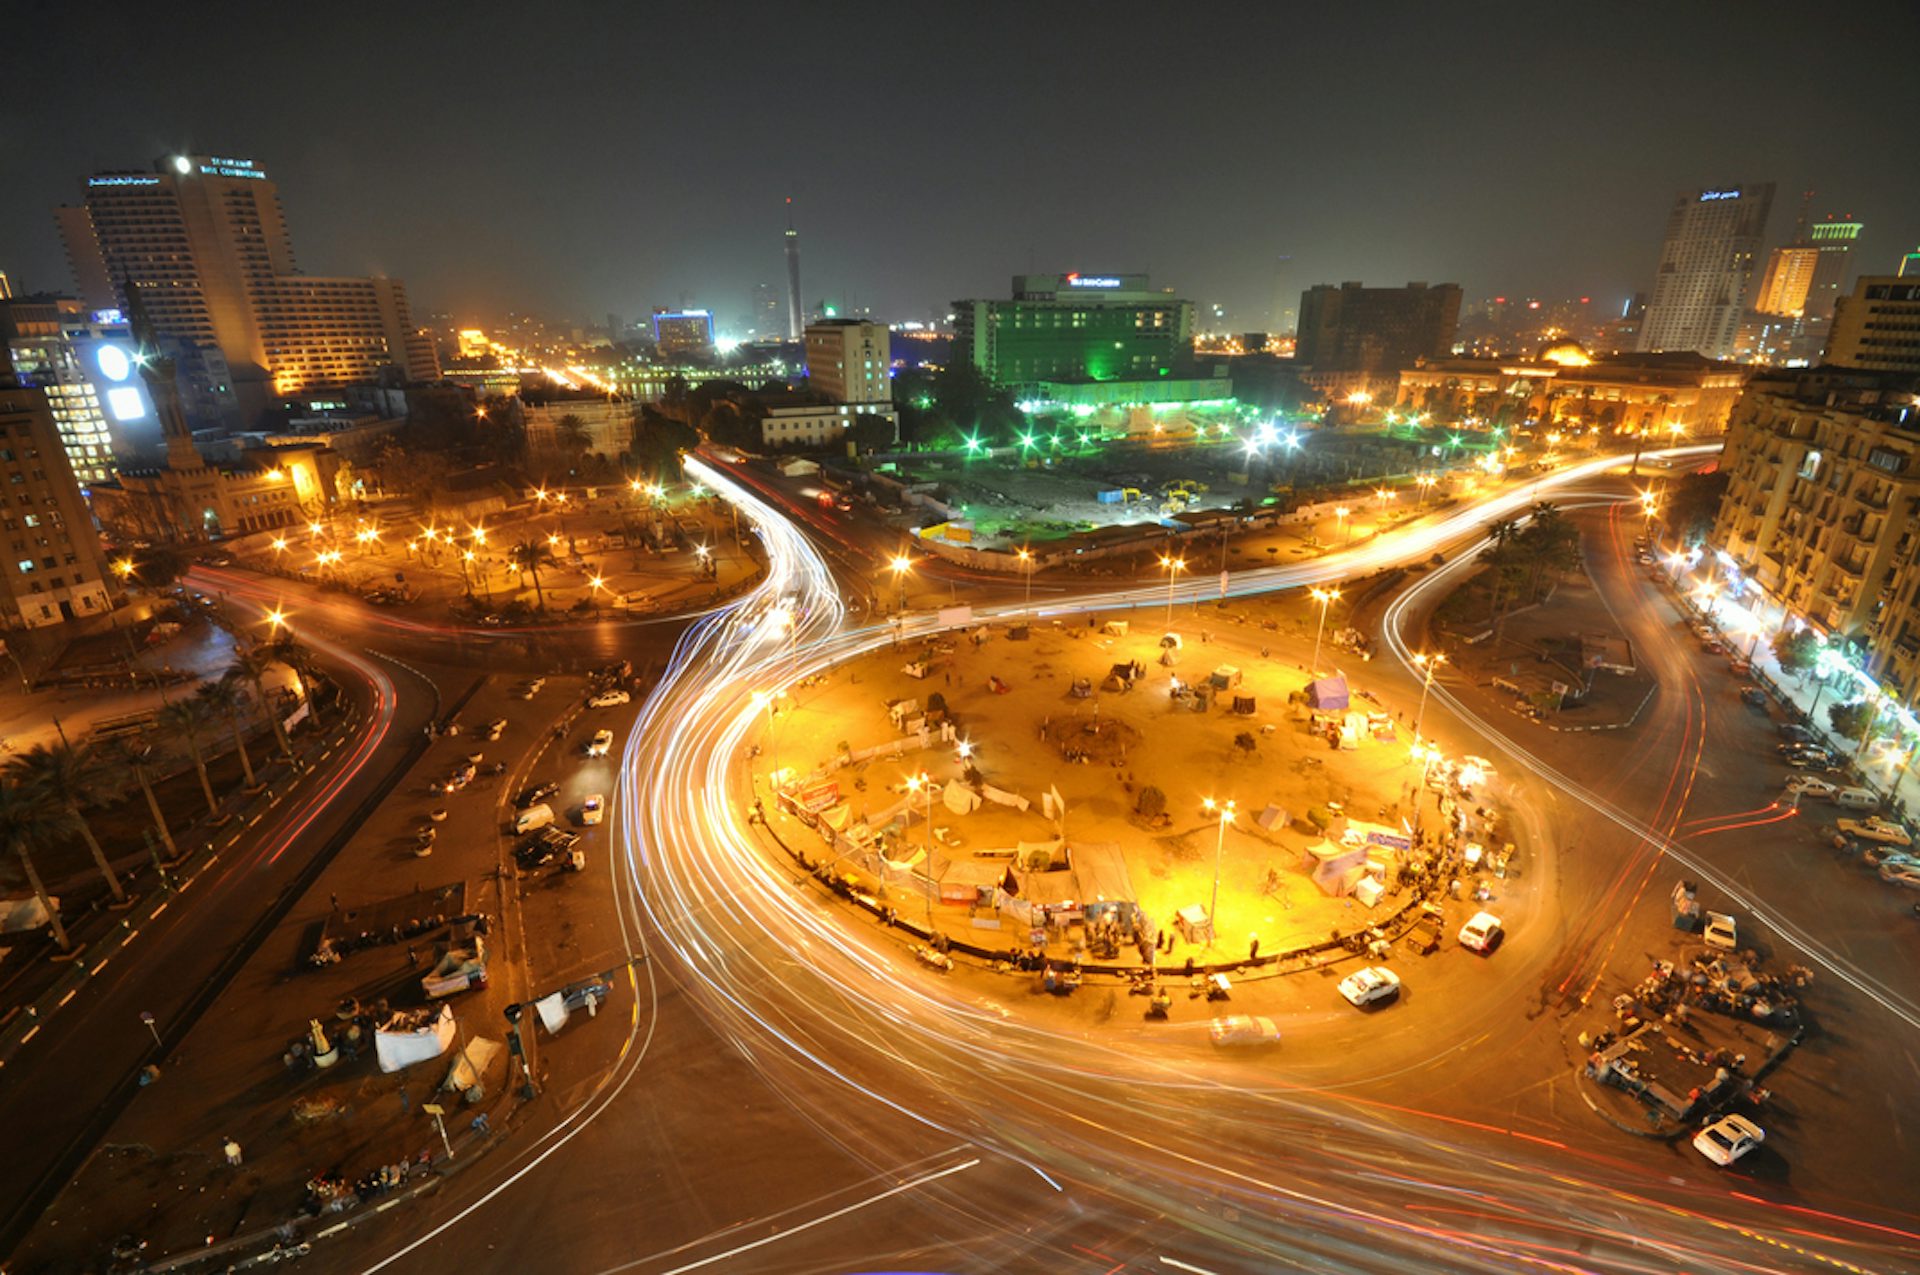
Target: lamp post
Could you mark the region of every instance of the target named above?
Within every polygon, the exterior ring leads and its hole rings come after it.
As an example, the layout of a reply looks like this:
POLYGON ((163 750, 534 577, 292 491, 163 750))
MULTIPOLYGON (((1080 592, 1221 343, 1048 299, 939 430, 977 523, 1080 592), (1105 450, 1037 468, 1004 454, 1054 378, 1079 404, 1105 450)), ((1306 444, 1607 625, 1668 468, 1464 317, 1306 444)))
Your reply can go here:
POLYGON ((892 559, 889 566, 895 577, 898 588, 898 611, 905 612, 905 581, 912 567, 912 559, 905 554, 899 554, 892 559))
POLYGON ((1185 568, 1184 559, 1162 556, 1159 564, 1168 572, 1168 591, 1165 629, 1170 633, 1175 584, 1178 573, 1185 568))
POLYGON ((1350 519, 1351 511, 1348 506, 1340 506, 1335 509, 1337 525, 1344 523, 1346 528, 1345 544, 1350 547, 1353 531, 1353 525, 1350 519))
POLYGON ((1444 654, 1433 654, 1421 653, 1413 656, 1415 663, 1423 667, 1425 671, 1419 704, 1413 729, 1416 742, 1420 740, 1425 707, 1430 689, 1439 666, 1447 661, 1444 654))
POLYGON ((1026 575, 1025 601, 1023 609, 1023 616, 1031 620, 1031 597, 1034 557, 1028 547, 1023 547, 1017 551, 1016 557, 1023 565, 1026 575))
POLYGON ((924 846, 925 856, 923 868, 929 939, 934 936, 932 879, 933 863, 933 842, 931 818, 931 802, 932 784, 929 775, 923 771, 908 778, 906 782, 911 793, 924 796, 926 826, 924 846))
POLYGON ((1310 677, 1318 677, 1318 660, 1328 609, 1331 601, 1338 599, 1342 595, 1338 589, 1323 589, 1315 588, 1310 590, 1310 596, 1321 604, 1321 609, 1312 662, 1310 666, 1310 677))
POLYGON ((1211 798, 1205 798, 1202 806, 1210 813, 1217 813, 1216 853, 1208 917, 1210 940, 1208 946, 1210 950, 1213 945, 1212 940, 1218 936, 1217 904, 1223 852, 1225 828, 1234 820, 1236 802, 1231 800, 1220 806, 1211 798))

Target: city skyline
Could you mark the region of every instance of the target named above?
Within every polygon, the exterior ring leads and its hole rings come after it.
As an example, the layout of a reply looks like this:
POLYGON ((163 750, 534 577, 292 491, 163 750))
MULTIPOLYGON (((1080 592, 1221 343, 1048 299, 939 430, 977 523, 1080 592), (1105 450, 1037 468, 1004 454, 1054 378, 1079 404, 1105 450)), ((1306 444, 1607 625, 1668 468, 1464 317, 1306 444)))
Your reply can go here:
MULTIPOLYGON (((1039 270, 1149 271, 1236 329, 1268 327, 1276 300, 1324 283, 1458 282, 1468 295, 1593 296, 1604 310, 1651 289, 1665 214, 1676 192, 1713 184, 1770 181, 1865 223, 1852 268, 1890 271, 1920 233, 1920 178, 1870 157, 1897 151, 1898 92, 1873 76, 1818 78, 1823 107, 1751 126, 1762 97, 1742 69, 1768 45, 1771 9, 1731 32, 1706 13, 1668 15, 1658 48, 1638 50, 1639 31, 1459 22, 1416 11, 1366 32, 1363 56, 1328 58, 1364 33, 1328 15, 1252 13, 1238 23, 1246 38, 1161 42, 1148 58, 1119 21, 1093 30, 1062 14, 1021 15, 1025 37, 1005 51, 995 23, 885 32, 882 55, 847 37, 857 23, 794 24, 770 7, 729 29, 728 57, 674 59, 670 50, 716 48, 714 31, 683 15, 598 20, 536 32, 512 93, 485 93, 485 20, 448 33, 385 17, 379 46, 358 44, 352 23, 308 28, 297 17, 232 24, 192 43, 140 13, 82 35, 73 16, 50 14, 46 55, 23 65, 8 160, 15 195, 0 214, 0 261, 19 290, 72 291, 51 214, 95 168, 142 166, 173 152, 251 156, 285 189, 303 268, 318 274, 384 274, 407 280, 420 313, 528 311, 590 323, 688 299, 732 325, 760 284, 783 285, 787 196, 806 251, 806 298, 893 319, 927 318, 956 296, 997 294, 1011 274, 1039 270), (270 40, 339 68, 338 91, 306 96, 241 72, 270 40), (845 101, 900 105, 864 113, 874 155, 815 148, 816 126, 845 101), (404 121, 382 108, 377 86, 398 75, 427 81, 404 121), (610 74, 645 33, 641 94, 610 74), (945 67, 979 67, 978 78, 926 95, 945 67), (1848 147, 1832 147, 1821 120, 1851 118, 1848 147), (1098 92, 1076 87, 1086 65, 1104 68, 1098 92), (1152 92, 1125 89, 1129 67, 1152 92), (570 118, 606 126, 554 128, 570 118)), ((1831 18, 1798 36, 1806 65, 1834 68, 1870 48, 1865 32, 1917 27, 1913 14, 1888 6, 1831 18)), ((1775 208, 1764 242, 1784 243, 1792 215, 1775 208)))

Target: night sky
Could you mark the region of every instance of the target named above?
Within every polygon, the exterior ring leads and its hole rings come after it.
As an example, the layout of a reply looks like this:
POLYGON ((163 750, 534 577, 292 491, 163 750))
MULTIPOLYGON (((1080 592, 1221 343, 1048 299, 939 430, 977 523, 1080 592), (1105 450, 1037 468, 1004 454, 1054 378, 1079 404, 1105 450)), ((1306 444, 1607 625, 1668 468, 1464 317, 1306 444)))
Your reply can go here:
POLYGON ((1776 180, 1772 241, 1786 236, 1803 187, 1818 189, 1815 207, 1864 220, 1855 269, 1886 274, 1920 239, 1920 183, 1911 77, 1896 68, 1920 46, 1920 6, 1912 3, 1586 5, 859 5, 797 0, 788 4, 416 5, 16 4, 0 93, 0 265, 21 288, 73 288, 49 210, 79 197, 83 175, 184 150, 253 157, 281 187, 301 268, 314 273, 389 273, 406 281, 417 311, 473 317, 513 308, 590 323, 685 301, 737 317, 756 281, 782 285, 783 196, 794 195, 808 305, 827 299, 890 319, 925 318, 959 296, 1002 295, 1017 271, 1145 271, 1201 304, 1226 304, 1232 328, 1266 327, 1276 296, 1318 282, 1457 281, 1474 295, 1592 296, 1609 306, 1648 286, 1670 198, 1684 186, 1776 180))

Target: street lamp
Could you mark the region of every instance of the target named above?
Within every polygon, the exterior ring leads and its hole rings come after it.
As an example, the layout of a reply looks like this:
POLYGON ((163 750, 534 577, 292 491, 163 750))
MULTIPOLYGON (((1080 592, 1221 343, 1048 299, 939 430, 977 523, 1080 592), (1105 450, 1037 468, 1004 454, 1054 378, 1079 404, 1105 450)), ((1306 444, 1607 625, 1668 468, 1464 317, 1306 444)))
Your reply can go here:
POLYGON ((1185 568, 1184 559, 1162 556, 1159 563, 1168 573, 1168 591, 1165 630, 1171 633, 1171 620, 1174 597, 1174 591, 1178 573, 1185 568))
POLYGON ((1421 653, 1413 657, 1416 664, 1425 669, 1421 695, 1413 729, 1416 742, 1420 739, 1425 707, 1430 689, 1439 666, 1446 662, 1446 655, 1437 653, 1433 654, 1421 653))
POLYGON ((1029 620, 1031 616, 1031 597, 1034 557, 1028 547, 1021 547, 1016 554, 1018 560, 1023 564, 1026 574, 1025 602, 1023 613, 1029 620))
POLYGON ((1351 509, 1346 506, 1340 506, 1335 509, 1337 524, 1344 523, 1346 527, 1346 545, 1350 546, 1353 532, 1353 524, 1350 520, 1351 509))
POLYGON ((917 795, 924 794, 926 827, 925 838, 925 858, 923 866, 923 877, 926 883, 925 891, 929 940, 934 936, 932 879, 933 865, 933 841, 931 817, 932 782, 929 775, 924 771, 907 778, 906 783, 910 792, 917 795))
POLYGON ((898 610, 903 612, 905 608, 905 598, 906 578, 913 565, 911 558, 904 554, 898 554, 890 562, 889 567, 895 576, 898 587, 898 610))
POLYGON ((1329 606, 1332 600, 1337 600, 1341 595, 1338 589, 1324 589, 1314 588, 1309 591, 1311 597, 1320 603, 1321 609, 1312 662, 1310 666, 1310 677, 1318 677, 1318 658, 1329 606))
POLYGON ((1225 828, 1234 821, 1236 803, 1231 800, 1220 806, 1211 798, 1205 798, 1202 807, 1210 813, 1217 813, 1216 854, 1208 918, 1210 939, 1209 948, 1213 946, 1212 940, 1218 937, 1217 906, 1225 828))

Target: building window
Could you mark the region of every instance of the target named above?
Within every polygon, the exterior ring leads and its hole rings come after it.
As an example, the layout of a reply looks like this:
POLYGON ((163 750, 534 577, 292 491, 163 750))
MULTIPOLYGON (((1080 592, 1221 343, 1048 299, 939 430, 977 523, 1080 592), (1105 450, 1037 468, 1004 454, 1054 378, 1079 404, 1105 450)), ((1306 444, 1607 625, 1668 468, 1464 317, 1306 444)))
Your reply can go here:
POLYGON ((31 558, 19 560, 17 564, 18 570, 21 574, 28 574, 37 569, 36 564, 31 558))

